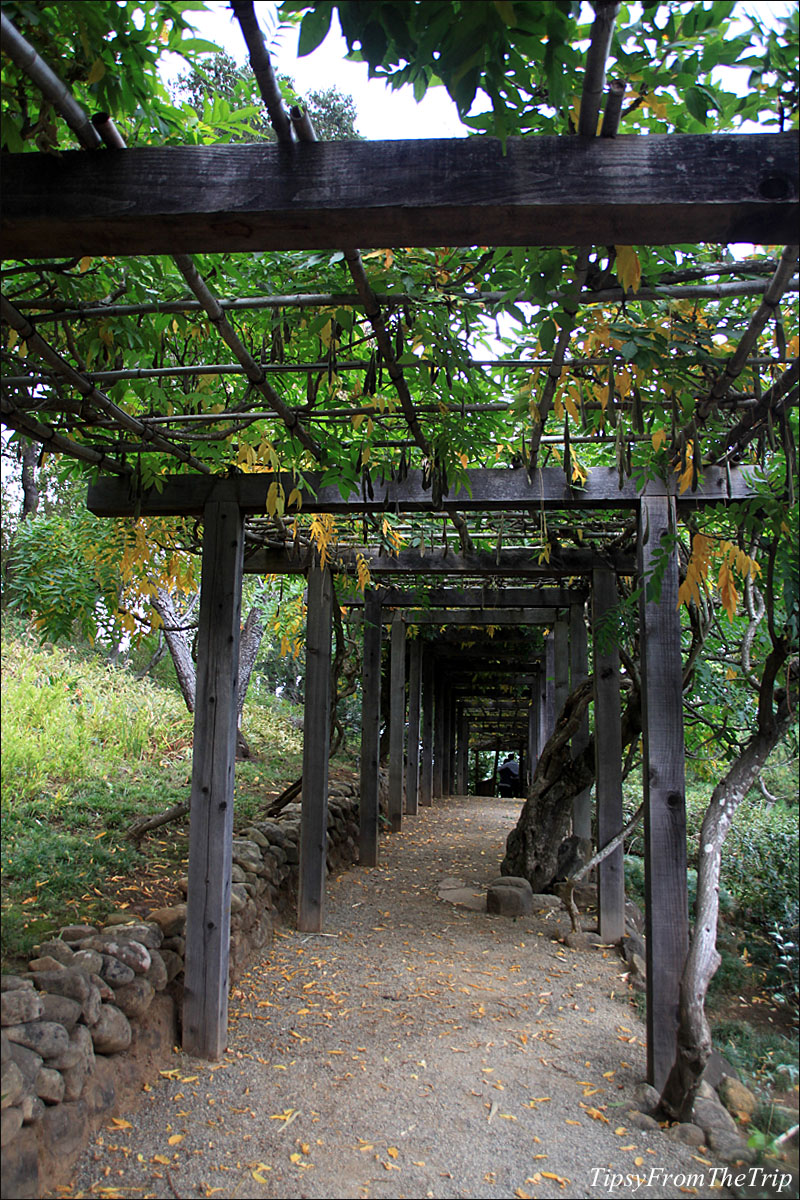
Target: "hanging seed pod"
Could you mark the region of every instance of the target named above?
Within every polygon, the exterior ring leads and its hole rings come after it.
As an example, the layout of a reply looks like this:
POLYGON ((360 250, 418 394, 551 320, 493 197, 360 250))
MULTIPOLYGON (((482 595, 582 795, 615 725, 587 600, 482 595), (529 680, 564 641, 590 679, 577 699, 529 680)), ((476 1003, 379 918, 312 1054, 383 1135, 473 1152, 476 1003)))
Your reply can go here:
POLYGON ((414 315, 410 305, 406 303, 403 306, 403 315, 406 327, 409 331, 413 328, 414 320, 414 315))
POLYGON ((635 431, 640 434, 644 433, 644 419, 642 407, 642 399, 639 387, 633 387, 633 421, 635 431))
POLYGON ((691 488, 692 492, 696 492, 698 486, 700 473, 702 469, 702 455, 700 441, 699 437, 695 434, 693 441, 692 476, 691 488))
POLYGON ((401 451, 400 461, 398 471, 398 480, 401 482, 405 480, 408 474, 408 461, 405 446, 401 451))
POLYGON ((625 475, 625 450, 622 426, 620 422, 617 428, 617 432, 615 440, 615 453, 617 470, 618 474, 619 488, 622 489, 625 475))
POLYGON ((376 380, 377 376, 376 355, 372 353, 368 363, 363 386, 363 391, 365 395, 374 396, 376 392, 376 380))

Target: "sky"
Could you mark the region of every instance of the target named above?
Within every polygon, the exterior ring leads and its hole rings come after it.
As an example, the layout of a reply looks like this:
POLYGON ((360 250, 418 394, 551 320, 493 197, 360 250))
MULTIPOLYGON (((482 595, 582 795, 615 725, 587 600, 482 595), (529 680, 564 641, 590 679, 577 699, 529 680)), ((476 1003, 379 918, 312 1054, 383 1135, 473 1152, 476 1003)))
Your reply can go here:
MULTIPOLYGON (((415 101, 410 86, 394 92, 379 80, 369 80, 367 65, 345 61, 346 44, 339 30, 338 19, 335 12, 329 35, 319 48, 304 58, 297 58, 298 27, 276 29, 275 3, 257 0, 254 8, 267 40, 276 72, 291 77, 301 94, 334 86, 345 95, 352 95, 358 111, 356 129, 369 140, 466 136, 468 131, 460 122, 455 105, 443 87, 431 88, 419 104, 415 101)), ((238 23, 225 0, 211 0, 209 14, 193 14, 193 21, 199 33, 220 45, 239 62, 246 62, 248 56, 238 23)), ((185 68, 178 59, 176 73, 185 68)))

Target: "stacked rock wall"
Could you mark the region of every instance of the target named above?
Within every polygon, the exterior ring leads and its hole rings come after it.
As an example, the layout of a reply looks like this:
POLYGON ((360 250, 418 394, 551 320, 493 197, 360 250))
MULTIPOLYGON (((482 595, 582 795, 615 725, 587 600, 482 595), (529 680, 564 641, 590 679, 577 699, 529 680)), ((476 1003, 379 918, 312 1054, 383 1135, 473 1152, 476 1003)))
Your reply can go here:
MULTIPOLYGON (((153 1073, 176 1040, 184 964, 186 903, 151 911, 144 921, 119 912, 103 926, 73 924, 39 946, 25 973, 2 976, 1 1008, 3 1196, 11 1200, 37 1197, 70 1171, 93 1130, 122 1107, 133 1103, 148 1075, 153 1073)), ((252 824, 233 839, 233 877, 231 903, 230 982, 240 974, 249 959, 272 939, 274 918, 292 909, 296 898, 299 859, 300 803, 287 806, 277 818, 252 824)), ((349 866, 358 855, 358 795, 354 783, 340 782, 331 784, 328 819, 328 872, 349 866)))

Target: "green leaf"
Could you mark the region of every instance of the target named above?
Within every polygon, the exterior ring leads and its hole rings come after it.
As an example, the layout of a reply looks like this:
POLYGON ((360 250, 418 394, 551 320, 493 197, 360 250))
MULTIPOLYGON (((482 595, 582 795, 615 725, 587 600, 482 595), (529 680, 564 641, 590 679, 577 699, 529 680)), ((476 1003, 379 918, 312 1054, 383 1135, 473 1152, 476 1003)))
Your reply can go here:
POLYGON ((332 5, 328 3, 315 5, 302 20, 298 44, 298 56, 302 57, 311 53, 323 42, 329 31, 332 13, 332 5))

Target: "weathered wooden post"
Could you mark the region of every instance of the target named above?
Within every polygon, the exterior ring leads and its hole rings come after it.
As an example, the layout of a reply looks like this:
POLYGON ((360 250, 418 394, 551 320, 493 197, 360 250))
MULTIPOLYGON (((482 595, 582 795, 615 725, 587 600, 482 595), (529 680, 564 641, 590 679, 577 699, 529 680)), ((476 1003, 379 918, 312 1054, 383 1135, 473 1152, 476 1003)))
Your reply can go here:
POLYGON ((360 828, 359 861, 363 866, 376 866, 378 859, 379 809, 379 773, 381 642, 382 630, 380 593, 370 589, 365 595, 363 640, 360 802, 360 828))
POLYGON ((527 789, 531 784, 540 753, 540 706, 541 698, 540 667, 536 666, 532 678, 529 708, 528 713, 528 725, 527 770, 524 782, 527 789))
POLYGON ((554 730, 556 717, 555 696, 555 631, 550 631, 545 638, 544 670, 543 674, 544 694, 543 729, 541 744, 543 748, 554 730))
MULTIPOLYGON (((587 632, 584 616, 584 607, 582 603, 570 605, 569 622, 570 667, 570 689, 573 689, 587 678, 588 666, 587 632)), ((573 833, 580 837, 590 839, 592 834, 591 788, 586 788, 576 796, 573 802, 573 833)), ((571 744, 573 758, 582 753, 588 744, 590 735, 588 710, 586 710, 571 744)))
POLYGON ((560 615, 556 621, 554 629, 554 720, 553 727, 560 716, 569 693, 569 622, 566 616, 560 615))
MULTIPOLYGON (((617 646, 618 628, 609 629, 610 614, 618 602, 616 578, 612 570, 603 568, 593 571, 592 619, 593 623, 596 795, 598 848, 603 848, 623 827, 622 758, 619 651, 617 646)), ((621 846, 598 865, 598 893, 599 931, 603 940, 610 943, 619 941, 625 933, 625 904, 623 847, 621 846)))
POLYGON ((645 804, 645 867, 647 958, 647 1042, 649 1083, 661 1090, 676 1057, 680 980, 688 947, 688 908, 686 866, 685 757, 682 704, 682 675, 677 556, 673 538, 676 526, 674 499, 664 496, 644 496, 640 503, 638 546, 641 595, 640 612, 644 800, 645 804), (656 564, 661 578, 660 597, 653 597, 653 575, 656 564), (666 566, 660 557, 668 554, 666 566))
POLYGON ((432 796, 435 798, 443 796, 444 760, 445 748, 444 737, 444 715, 446 691, 442 678, 435 678, 434 683, 435 698, 434 707, 432 796))
POLYGON ((422 749, 421 753, 419 799, 420 806, 427 807, 431 806, 433 793, 433 740, 434 718, 434 669, 433 652, 427 643, 423 648, 422 667, 422 729, 421 733, 422 749))
POLYGON ((403 798, 403 788, 405 769, 404 751, 405 737, 405 678, 406 626, 401 613, 396 611, 392 620, 391 633, 390 695, 389 801, 389 817, 391 832, 399 832, 402 826, 403 798))
POLYGON ((200 1057, 217 1060, 225 1050, 227 1033, 234 782, 237 724, 238 665, 243 553, 243 517, 237 504, 210 502, 205 505, 191 793, 183 1023, 183 1050, 200 1057))
POLYGON ((458 733, 457 750, 457 791, 459 795, 466 795, 468 791, 469 728, 469 719, 460 703, 457 709, 457 729, 458 733))
POLYGON ((332 580, 329 569, 315 565, 308 570, 308 581, 302 799, 297 927, 302 931, 319 932, 323 927, 326 872, 330 703, 332 580))
POLYGON ((418 636, 409 643, 409 680, 406 791, 406 812, 410 815, 414 815, 418 812, 419 794, 420 728, 421 682, 421 658, 422 644, 418 636))

